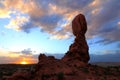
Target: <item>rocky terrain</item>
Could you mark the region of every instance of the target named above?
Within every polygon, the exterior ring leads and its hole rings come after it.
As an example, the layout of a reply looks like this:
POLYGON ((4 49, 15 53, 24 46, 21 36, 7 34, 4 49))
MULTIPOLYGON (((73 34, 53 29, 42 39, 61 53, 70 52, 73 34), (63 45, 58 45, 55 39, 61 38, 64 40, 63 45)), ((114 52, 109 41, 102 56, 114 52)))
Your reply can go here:
POLYGON ((29 72, 30 70, 30 72, 34 71, 35 68, 35 64, 29 64, 25 65, 17 64, 0 64, 0 80, 6 80, 6 78, 7 78, 13 74, 13 73, 18 72, 29 72))
POLYGON ((83 14, 79 14, 73 19, 72 23, 72 27, 73 33, 75 37, 74 43, 70 45, 69 50, 62 59, 56 59, 52 56, 47 56, 44 54, 40 54, 38 58, 38 64, 36 66, 34 71, 23 71, 14 73, 14 74, 7 79, 8 80, 119 80, 120 78, 120 67, 110 68, 112 67, 105 68, 94 65, 88 64, 89 58, 90 60, 89 53, 89 48, 86 41, 85 34, 87 30, 87 25, 86 20, 83 14))

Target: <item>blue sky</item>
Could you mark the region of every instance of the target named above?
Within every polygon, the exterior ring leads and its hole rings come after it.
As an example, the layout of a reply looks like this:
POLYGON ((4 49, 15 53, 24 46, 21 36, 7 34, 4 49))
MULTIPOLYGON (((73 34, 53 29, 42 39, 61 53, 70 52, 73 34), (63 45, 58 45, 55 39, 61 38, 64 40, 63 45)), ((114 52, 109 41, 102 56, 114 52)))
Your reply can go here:
POLYGON ((63 54, 67 52, 69 48, 70 44, 72 44, 74 40, 74 37, 72 33, 71 26, 71 22, 74 17, 80 13, 84 14, 86 17, 88 28, 88 30, 86 34, 86 38, 89 46, 89 53, 93 55, 103 55, 110 54, 108 55, 115 54, 120 54, 120 36, 119 38, 120 32, 120 9, 119 11, 120 5, 120 1, 118 0, 104 0, 106 1, 100 0, 58 0, 11 0, 1 0, 0 3, 0 63, 18 63, 22 61, 26 61, 32 63, 37 62, 37 57, 35 56, 41 54, 39 53, 56 54, 63 54))

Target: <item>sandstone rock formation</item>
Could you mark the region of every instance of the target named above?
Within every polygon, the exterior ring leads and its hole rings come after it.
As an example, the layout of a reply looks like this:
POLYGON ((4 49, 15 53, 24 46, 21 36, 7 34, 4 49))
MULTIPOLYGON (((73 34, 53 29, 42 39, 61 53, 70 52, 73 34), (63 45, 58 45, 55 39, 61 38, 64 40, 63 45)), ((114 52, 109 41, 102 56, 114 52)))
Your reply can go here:
POLYGON ((80 14, 78 15, 74 18, 72 22, 72 26, 73 34, 75 35, 75 39, 73 44, 71 44, 71 45, 68 52, 66 54, 63 58, 62 60, 64 61, 68 61, 72 59, 75 60, 73 59, 77 59, 86 63, 88 62, 90 58, 89 57, 89 52, 88 51, 89 49, 86 41, 85 34, 87 30, 87 25, 86 20, 84 16, 85 15, 80 14))
POLYGON ((88 64, 87 64, 89 60, 88 46, 86 41, 85 38, 85 34, 87 30, 87 26, 86 21, 84 15, 80 14, 77 16, 76 16, 72 22, 72 27, 73 33, 75 36, 76 37, 73 44, 70 46, 69 50, 61 60, 56 59, 52 56, 47 56, 43 54, 42 53, 39 57, 39 61, 36 67, 35 76, 39 76, 40 77, 36 77, 35 80, 47 80, 48 78, 49 77, 49 80, 58 80, 56 75, 59 75, 62 71, 62 75, 63 74, 68 76, 62 77, 65 78, 60 80, 63 80, 67 79, 68 80, 72 80, 76 77, 76 80, 78 80, 77 76, 70 76, 70 75, 75 74, 79 74, 79 73, 76 68, 77 66, 77 68, 84 67, 88 66, 88 64), (48 76, 49 75, 53 76, 52 77, 48 76))
POLYGON ((35 74, 35 76, 38 76, 33 79, 36 80, 48 80, 49 77, 49 80, 57 80, 57 76, 55 75, 64 74, 72 74, 73 72, 72 73, 72 68, 70 67, 65 63, 60 60, 56 59, 52 56, 47 56, 43 54, 40 54, 39 59, 39 61, 36 67, 35 74))

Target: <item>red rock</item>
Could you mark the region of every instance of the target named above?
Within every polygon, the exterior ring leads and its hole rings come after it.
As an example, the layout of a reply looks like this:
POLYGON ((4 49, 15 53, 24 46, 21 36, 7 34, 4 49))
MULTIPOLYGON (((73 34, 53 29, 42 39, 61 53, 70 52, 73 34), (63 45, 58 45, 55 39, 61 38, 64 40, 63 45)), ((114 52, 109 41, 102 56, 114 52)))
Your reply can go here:
POLYGON ((35 80, 42 80, 41 78, 43 78, 43 80, 46 80, 47 80, 45 76, 48 76, 50 79, 51 76, 55 78, 50 80, 57 80, 56 74, 57 75, 62 72, 64 74, 72 74, 73 73, 71 67, 70 68, 67 64, 60 60, 56 59, 52 56, 48 56, 48 57, 43 54, 42 53, 39 57, 39 61, 36 67, 37 67, 35 71, 36 74, 34 75, 38 77, 35 77, 35 80))
POLYGON ((73 33, 76 36, 80 34, 80 35, 83 34, 84 35, 86 32, 87 31, 87 24, 85 17, 83 14, 80 14, 78 15, 73 19, 73 21, 72 21, 72 30, 73 30, 73 33), (80 33, 81 33, 81 34, 80 33))
POLYGON ((63 58, 62 60, 64 61, 68 61, 68 60, 73 58, 77 59, 86 63, 88 63, 89 59, 90 59, 89 56, 89 52, 88 51, 89 49, 86 41, 85 34, 87 30, 87 25, 86 20, 84 16, 85 15, 80 14, 78 15, 73 19, 72 23, 72 27, 73 33, 75 36, 76 37, 73 44, 71 44, 70 48, 69 46, 69 51, 67 53, 63 58))
POLYGON ((31 73, 24 71, 18 71, 16 72, 11 76, 6 79, 8 80, 30 80, 31 78, 31 73))

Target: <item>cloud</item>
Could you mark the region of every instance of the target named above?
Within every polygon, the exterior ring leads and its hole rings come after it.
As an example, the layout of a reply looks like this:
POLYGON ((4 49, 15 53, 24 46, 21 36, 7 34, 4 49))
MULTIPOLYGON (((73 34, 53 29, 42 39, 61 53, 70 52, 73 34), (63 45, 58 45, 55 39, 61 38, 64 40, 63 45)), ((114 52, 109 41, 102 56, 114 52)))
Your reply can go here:
POLYGON ((75 1, 69 0, 62 0, 58 1, 54 0, 50 1, 52 0, 34 0, 26 1, 22 0, 16 1, 17 0, 8 1, 10 0, 6 0, 1 2, 0 13, 5 15, 1 16, 1 18, 4 18, 9 17, 10 19, 10 21, 7 27, 18 31, 23 31, 29 33, 31 29, 38 28, 43 32, 51 34, 50 35, 50 39, 67 39, 71 37, 72 36, 71 23, 72 19, 78 14, 81 13, 85 14, 88 24, 88 31, 86 35, 87 37, 87 39, 92 39, 98 37, 103 38, 99 41, 95 43, 97 43, 101 42, 105 44, 108 44, 113 42, 120 41, 120 38, 118 37, 120 33, 119 31, 120 27, 120 9, 119 11, 120 4, 119 6, 120 1, 118 0, 108 0, 104 1, 100 0, 86 0, 88 1, 82 0, 73 0, 75 1))
POLYGON ((12 12, 7 9, 9 8, 4 8, 4 4, 0 1, 0 18, 10 18, 10 15, 8 15, 12 12))
POLYGON ((93 3, 95 4, 90 7, 95 7, 92 9, 95 10, 94 8, 99 9, 100 11, 94 14, 90 14, 88 21, 89 30, 87 36, 88 34, 88 38, 90 35, 90 39, 92 37, 97 37, 95 36, 99 37, 98 36, 102 38, 103 39, 99 42, 105 41, 103 43, 105 42, 106 45, 106 43, 108 44, 114 42, 119 41, 120 39, 117 34, 120 34, 119 29, 117 26, 118 26, 117 23, 119 20, 120 22, 120 13, 119 15, 120 11, 118 10, 118 6, 119 8, 120 6, 118 2, 120 2, 116 0, 112 1, 108 1, 110 0, 104 2, 100 1, 98 3, 98 0, 93 1, 97 3, 93 3))
MULTIPOLYGON (((16 18, 12 18, 10 22, 6 27, 9 28, 11 28, 17 31, 21 31, 20 30, 25 28, 23 26, 27 24, 25 23, 29 21, 29 18, 28 18, 24 16, 16 16, 16 18)), ((27 28, 26 31, 27 33, 27 28)))
POLYGON ((20 52, 20 53, 25 54, 27 55, 32 54, 35 52, 30 49, 32 48, 27 48, 29 49, 25 49, 21 51, 20 52))
POLYGON ((99 34, 98 34, 101 38, 102 36, 102 39, 94 43, 98 43, 109 44, 115 42, 119 42, 120 40, 118 33, 119 34, 120 34, 119 30, 120 32, 120 30, 119 26, 116 24, 114 25, 110 24, 113 26, 110 26, 110 25, 103 28, 99 30, 99 34))
POLYGON ((82 5, 87 5, 90 0, 88 1, 78 1, 80 2, 75 1, 71 3, 71 1, 58 1, 56 2, 55 0, 51 1, 52 0, 44 1, 39 0, 41 1, 36 0, 32 1, 25 1, 27 2, 20 0, 22 1, 3 1, 4 8, 8 10, 5 11, 10 11, 13 13, 9 13, 9 17, 11 14, 17 14, 14 16, 20 17, 18 18, 14 18, 14 20, 12 16, 11 16, 11 20, 9 24, 6 26, 9 28, 16 29, 14 30, 20 31, 20 30, 24 31, 28 33, 31 31, 28 31, 32 28, 40 27, 38 28, 42 29, 40 30, 46 32, 50 34, 56 38, 57 39, 62 39, 71 37, 69 35, 65 36, 64 36, 66 33, 71 32, 70 27, 70 23, 72 19, 73 19, 75 15, 79 13, 79 11, 73 10, 73 9, 81 7, 81 10, 84 6, 82 5), (64 25, 65 23, 66 25, 68 21, 68 25, 66 26, 62 27, 64 26, 58 24, 61 22, 64 22, 64 25), (61 31, 55 29, 57 28, 60 27, 64 29, 66 31, 61 31), (29 17, 29 20, 26 16, 22 16, 20 15, 25 15, 26 13, 29 17), (57 35, 52 33, 54 32, 53 31, 57 32, 57 35), (68 30, 67 32, 68 28, 67 26, 69 26, 69 31, 68 30), (81 4, 81 6, 78 6, 78 4, 81 4), (20 22, 22 23, 17 23, 20 22), (67 21, 65 22, 64 21, 67 21), (60 37, 61 36, 63 37, 60 37))

